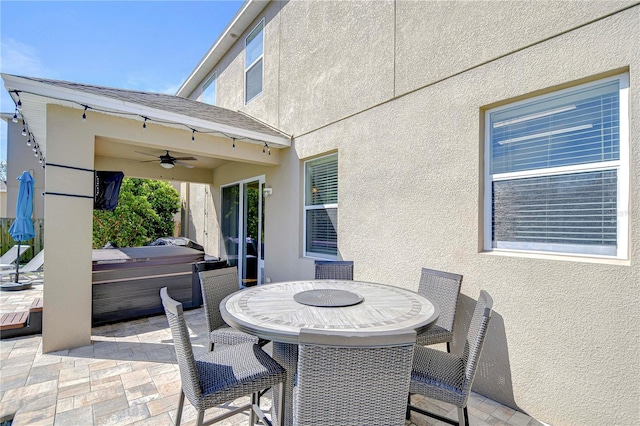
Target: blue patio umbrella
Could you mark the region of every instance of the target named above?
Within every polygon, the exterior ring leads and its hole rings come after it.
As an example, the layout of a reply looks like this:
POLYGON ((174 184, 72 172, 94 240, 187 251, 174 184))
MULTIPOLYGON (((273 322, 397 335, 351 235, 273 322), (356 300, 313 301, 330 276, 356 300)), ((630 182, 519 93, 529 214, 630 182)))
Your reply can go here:
MULTIPOLYGON (((10 228, 9 232, 13 239, 18 242, 18 254, 20 251, 20 242, 27 241, 35 237, 34 225, 31 217, 33 212, 33 202, 34 180, 29 172, 25 171, 16 179, 20 181, 18 196, 16 204, 16 219, 10 228)), ((19 257, 16 263, 16 273, 15 282, 18 283, 19 265, 19 257)))

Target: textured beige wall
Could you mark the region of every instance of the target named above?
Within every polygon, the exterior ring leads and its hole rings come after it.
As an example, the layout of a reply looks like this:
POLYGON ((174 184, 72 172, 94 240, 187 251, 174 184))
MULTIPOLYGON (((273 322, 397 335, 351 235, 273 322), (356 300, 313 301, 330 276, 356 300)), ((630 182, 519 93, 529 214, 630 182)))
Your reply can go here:
POLYGON ((396 93, 401 94, 448 77, 458 72, 481 64, 558 34, 635 3, 635 1, 555 1, 486 1, 481 3, 465 1, 396 1, 396 93))
MULTIPOLYGON (((279 129, 278 97, 279 83, 278 78, 280 59, 279 45, 280 47, 280 18, 278 14, 281 6, 281 2, 271 2, 243 34, 239 35, 236 43, 214 69, 218 76, 216 91, 216 102, 218 106, 233 110, 238 110, 254 117, 260 117, 260 120, 279 129), (263 18, 265 22, 264 29, 263 86, 263 92, 245 106, 244 87, 245 53, 244 55, 245 38, 263 18)), ((201 94, 201 89, 194 91, 193 97, 201 94)))
MULTIPOLYGON (((46 272, 43 296, 47 303, 43 310, 43 353, 87 345, 91 343, 91 306, 92 284, 91 273, 92 221, 93 199, 47 195, 46 199, 44 236, 45 242, 46 272)), ((55 106, 47 108, 47 162, 89 169, 94 169, 94 135, 92 125, 84 126, 82 121, 77 119, 77 112, 55 106)), ((50 166, 46 170, 46 190, 51 192, 93 196, 93 173, 50 166)))
POLYGON ((24 171, 29 171, 35 180, 34 185, 34 210, 33 219, 41 219, 44 217, 44 199, 41 195, 44 190, 45 178, 45 174, 37 158, 32 150, 33 144, 31 147, 26 145, 27 139, 21 135, 22 129, 22 122, 14 123, 10 120, 7 120, 7 159, 12 159, 7 164, 7 192, 6 217, 15 217, 15 211, 16 203, 19 187, 19 181, 15 179, 24 171))
MULTIPOLYGON (((267 199, 265 274, 275 280, 313 276, 312 260, 302 258, 302 160, 338 150, 340 193, 338 220, 340 257, 355 261, 355 278, 417 289, 421 266, 464 274, 460 321, 463 325, 481 288, 489 291, 495 299, 495 314, 475 390, 524 411, 543 422, 560 425, 635 424, 639 419, 640 381, 639 349, 640 257, 640 129, 640 94, 639 6, 566 32, 560 33, 632 3, 604 2, 421 2, 375 3, 376 17, 362 13, 359 25, 337 38, 352 13, 362 5, 353 2, 334 4, 335 12, 323 2, 290 2, 282 5, 281 22, 279 123, 284 131, 299 135, 290 149, 282 150, 280 166, 266 171, 266 182, 273 186, 273 195, 267 199), (576 257, 481 254, 482 201, 483 110, 500 103, 630 70, 631 158, 630 261, 588 261, 576 257), (393 44, 393 33, 386 30, 390 3, 396 14, 396 57, 377 64, 389 47, 378 43, 365 62, 356 52, 344 59, 345 50, 363 45, 357 41, 361 32, 386 35, 382 38, 393 44), (349 79, 378 79, 365 93, 349 79), (323 74, 351 60, 352 67, 344 66, 336 78, 322 80, 323 74), (313 55, 306 56, 313 46, 323 47, 313 55), (399 95, 423 86, 427 86, 404 96, 399 95)), ((262 168, 224 166, 214 173, 214 186, 262 173, 262 168)))

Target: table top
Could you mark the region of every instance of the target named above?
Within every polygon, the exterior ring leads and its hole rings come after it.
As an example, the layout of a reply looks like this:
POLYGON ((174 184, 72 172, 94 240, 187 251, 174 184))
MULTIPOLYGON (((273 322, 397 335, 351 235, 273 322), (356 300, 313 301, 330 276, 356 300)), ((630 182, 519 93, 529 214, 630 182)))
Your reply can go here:
POLYGON ((238 291, 225 298, 220 305, 222 317, 230 326, 262 338, 279 342, 297 344, 300 329, 305 328, 339 331, 390 332, 399 332, 411 330, 422 331, 427 329, 436 322, 439 314, 439 308, 424 297, 412 291, 392 286, 377 283, 343 280, 307 280, 267 284, 238 291), (327 289, 343 290, 357 294, 363 298, 360 303, 338 307, 322 307, 299 303, 294 299, 294 295, 307 291, 327 289))

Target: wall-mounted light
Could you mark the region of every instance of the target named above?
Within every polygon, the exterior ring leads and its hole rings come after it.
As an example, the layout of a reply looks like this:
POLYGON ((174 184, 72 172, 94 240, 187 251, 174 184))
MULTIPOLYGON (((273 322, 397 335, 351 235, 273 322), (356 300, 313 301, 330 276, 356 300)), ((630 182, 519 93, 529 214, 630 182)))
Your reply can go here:
POLYGON ((271 196, 272 194, 272 188, 270 187, 264 187, 263 190, 263 195, 265 198, 271 196))

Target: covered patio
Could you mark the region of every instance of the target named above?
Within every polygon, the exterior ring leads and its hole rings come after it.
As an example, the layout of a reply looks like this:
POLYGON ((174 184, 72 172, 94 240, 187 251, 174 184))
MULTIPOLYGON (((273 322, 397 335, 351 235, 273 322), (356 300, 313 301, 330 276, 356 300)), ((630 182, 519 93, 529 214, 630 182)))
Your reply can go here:
POLYGON ((46 200, 45 223, 56 224, 45 228, 46 252, 46 283, 44 291, 47 307, 43 314, 42 349, 44 353, 89 345, 91 338, 91 245, 94 184, 93 174, 94 170, 121 171, 125 176, 207 184, 213 184, 216 167, 232 164, 272 167, 280 164, 279 150, 290 146, 290 137, 244 114, 175 96, 155 93, 139 92, 53 80, 40 79, 3 74, 4 84, 16 103, 16 116, 22 119, 26 136, 24 150, 32 150, 46 169, 44 195, 46 200), (170 152, 173 157, 190 157, 196 159, 185 164, 163 164, 162 155, 170 152))

